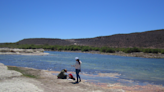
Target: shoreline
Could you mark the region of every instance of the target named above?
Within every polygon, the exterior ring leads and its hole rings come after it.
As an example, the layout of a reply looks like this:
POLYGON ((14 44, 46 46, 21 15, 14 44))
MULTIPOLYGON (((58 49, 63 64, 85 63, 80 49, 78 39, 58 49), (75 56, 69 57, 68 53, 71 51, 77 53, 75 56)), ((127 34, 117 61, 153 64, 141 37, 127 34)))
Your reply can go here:
POLYGON ((0 48, 0 55, 47 55, 50 53, 44 53, 44 49, 19 49, 13 48, 15 49, 9 48, 0 48))
MULTIPOLYGON (((164 54, 158 53, 159 54, 150 53, 136 52, 130 53, 126 53, 121 51, 113 53, 106 53, 98 51, 84 51, 86 52, 78 51, 74 51, 62 50, 58 52, 68 52, 83 53, 88 53, 95 54, 110 55, 123 56, 130 57, 134 57, 149 58, 158 58, 156 59, 164 58, 164 54)), ((0 55, 47 55, 50 53, 46 53, 43 51, 57 51, 57 50, 41 49, 21 49, 13 48, 15 49, 9 48, 0 48, 0 55)))
POLYGON ((84 81, 83 81, 78 84, 74 84, 76 83, 72 80, 62 79, 57 79, 57 76, 53 75, 52 74, 51 72, 46 70, 42 70, 31 68, 24 67, 8 66, 3 65, 5 64, 0 63, 0 71, 2 71, 2 70, 7 73, 1 73, 0 76, 0 87, 1 87, 0 91, 5 92, 14 92, 12 91, 19 92, 78 92, 76 91, 81 92, 125 92, 124 90, 120 89, 106 89, 99 86, 93 85, 84 81), (3 75, 3 79, 2 77, 3 75))
MULTIPOLYGON (((25 82, 31 83, 36 86, 37 90, 41 90, 35 92, 55 92, 53 91, 62 92, 66 91, 69 92, 76 91, 81 92, 163 92, 164 90, 164 86, 160 85, 148 85, 140 86, 142 85, 130 86, 122 85, 118 83, 113 83, 115 84, 109 83, 95 83, 91 81, 89 82, 84 81, 84 80, 78 84, 72 84, 75 82, 71 80, 57 79, 56 75, 51 74, 54 72, 59 73, 59 71, 54 71, 42 70, 31 68, 25 67, 7 66, 9 67, 11 71, 15 71, 15 69, 21 71, 20 73, 24 74, 22 75, 26 74, 35 76, 36 77, 32 77, 26 76, 25 82), (72 89, 69 91, 68 90, 68 89, 72 89)), ((20 77, 21 76, 14 76, 16 77, 12 77, 12 79, 16 78, 20 79, 24 78, 24 76, 20 77)), ((5 80, 9 80, 8 78, 5 80)), ((26 90, 27 90, 28 89, 23 89, 26 90)), ((93 75, 88 75, 91 76, 93 75)), ((8 91, 11 92, 13 91, 8 91)), ((1 69, 1 65, 0 67, 1 69)), ((1 86, 1 82, 0 84, 1 86)), ((8 86, 10 86, 9 84, 8 86)), ((24 91, 26 92, 28 91, 24 91)), ((32 92, 34 92, 33 90, 32 92)))
MULTIPOLYGON (((147 53, 139 52, 127 53, 121 52, 123 51, 112 53, 105 53, 98 51, 89 51, 85 52, 79 51, 67 51, 63 50, 58 52, 70 52, 81 53, 85 53, 96 54, 109 55, 123 56, 130 57, 135 57, 148 58, 156 58, 157 59, 164 58, 164 54, 157 53, 159 54, 147 53)), ((47 51, 54 51, 52 50, 44 50, 47 51)))

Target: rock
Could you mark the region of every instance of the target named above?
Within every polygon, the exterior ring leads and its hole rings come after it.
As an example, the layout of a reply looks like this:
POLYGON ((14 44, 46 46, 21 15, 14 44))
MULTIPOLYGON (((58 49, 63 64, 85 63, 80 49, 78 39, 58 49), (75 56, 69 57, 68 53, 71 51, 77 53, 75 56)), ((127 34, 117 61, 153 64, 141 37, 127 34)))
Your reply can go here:
POLYGON ((39 84, 41 83, 38 83, 38 81, 30 79, 24 77, 20 77, 23 75, 21 73, 13 70, 8 70, 7 66, 3 65, 5 64, 0 63, 0 82, 1 80, 0 85, 0 92, 44 92, 43 90, 39 88, 35 85, 33 83, 29 82, 29 80, 39 84))
POLYGON ((15 79, 7 80, 6 80, 0 83, 0 89, 1 87, 0 92, 45 92, 41 89, 40 89, 35 85, 26 81, 25 79, 20 80, 20 78, 13 78, 15 79))
POLYGON ((8 70, 7 66, 3 65, 5 64, 0 63, 0 79, 9 78, 17 76, 21 76, 22 74, 19 72, 11 70, 8 70))

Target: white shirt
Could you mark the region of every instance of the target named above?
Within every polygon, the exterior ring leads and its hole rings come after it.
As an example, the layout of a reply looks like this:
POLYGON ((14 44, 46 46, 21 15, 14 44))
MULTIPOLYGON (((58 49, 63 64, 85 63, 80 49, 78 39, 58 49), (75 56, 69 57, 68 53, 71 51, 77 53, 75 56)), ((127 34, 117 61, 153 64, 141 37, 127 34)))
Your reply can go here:
POLYGON ((77 69, 81 69, 81 66, 82 62, 81 61, 78 62, 77 60, 74 66, 76 70, 77 69), (79 63, 80 62, 80 65, 79 63))

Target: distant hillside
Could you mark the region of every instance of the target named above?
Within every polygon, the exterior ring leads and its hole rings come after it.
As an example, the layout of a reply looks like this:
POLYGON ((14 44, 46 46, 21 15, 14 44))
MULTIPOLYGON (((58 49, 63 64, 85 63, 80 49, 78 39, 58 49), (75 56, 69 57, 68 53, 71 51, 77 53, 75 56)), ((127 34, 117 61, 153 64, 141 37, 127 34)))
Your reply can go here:
POLYGON ((123 34, 119 34, 108 36, 103 36, 94 38, 76 39, 56 39, 40 38, 36 38, 24 39, 18 42, 18 44, 35 44, 40 45, 44 44, 53 45, 78 45, 87 46, 104 47, 102 46, 111 47, 118 47, 122 48, 131 47, 135 47, 152 48, 164 48, 164 29, 160 29, 162 30, 158 30, 143 32, 139 33, 123 34))

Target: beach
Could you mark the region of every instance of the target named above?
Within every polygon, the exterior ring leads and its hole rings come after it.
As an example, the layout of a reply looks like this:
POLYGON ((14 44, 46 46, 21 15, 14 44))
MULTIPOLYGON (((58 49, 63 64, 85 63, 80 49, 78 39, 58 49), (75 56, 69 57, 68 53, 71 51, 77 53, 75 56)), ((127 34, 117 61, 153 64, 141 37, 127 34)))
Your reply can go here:
MULTIPOLYGON (((162 92, 164 91, 164 87, 159 85, 150 85, 140 86, 138 85, 134 86, 130 86, 120 85, 119 83, 115 84, 110 84, 100 83, 96 84, 91 82, 87 82, 84 80, 78 84, 73 83, 75 82, 75 81, 68 79, 57 79, 57 75, 53 75, 53 73, 59 73, 59 71, 52 71, 42 70, 24 67, 6 66, 4 64, 0 63, 0 73, 1 71, 0 78, 0 92, 162 92)), ((107 76, 107 74, 104 75, 100 74, 100 76, 107 76)), ((88 76, 93 76, 91 75, 90 75, 88 76)))
POLYGON ((81 82, 78 84, 74 84, 74 82, 73 80, 61 79, 57 79, 57 77, 50 72, 45 70, 40 70, 31 68, 27 68, 11 66, 6 67, 5 65, 1 63, 0 66, 0 72, 1 70, 0 79, 0 92, 125 92, 124 90, 120 89, 105 89, 101 87, 96 86, 86 82, 81 82), (15 69, 20 71, 23 73, 18 72, 14 70, 9 70, 8 71, 8 67, 9 67, 9 69, 15 69))
MULTIPOLYGON (((164 86, 162 85, 154 85, 156 84, 141 85, 139 84, 131 85, 132 84, 136 82, 132 80, 120 79, 118 78, 122 75, 118 73, 105 73, 101 72, 96 75, 93 74, 81 73, 82 80, 79 84, 75 84, 74 85, 75 81, 68 79, 57 79, 57 74, 61 71, 55 71, 48 65, 47 64, 48 68, 42 69, 29 68, 25 66, 19 66, 21 67, 15 66, 7 66, 3 65, 5 64, 5 59, 1 58, 4 63, 4 64, 0 63, 0 73, 1 71, 0 78, 0 88, 1 86, 0 92, 49 92, 66 92, 64 91, 71 92, 78 92, 76 91, 83 92, 164 92, 164 86), (90 77, 91 78, 101 77, 101 79, 106 77, 110 78, 110 81, 114 80, 117 82, 113 83, 109 83, 101 82, 101 80, 96 80, 100 82, 96 82, 92 80, 84 80, 90 77), (130 83, 130 85, 126 85, 121 83, 124 82, 130 83), (85 79, 82 77, 86 77, 85 79)), ((42 60, 37 62, 39 63, 43 63, 44 57, 46 61, 51 62, 47 59, 49 58, 50 60, 52 56, 53 60, 60 57, 59 53, 63 56, 65 56, 65 54, 60 52, 57 52, 58 54, 53 55, 52 52, 45 52, 50 54, 48 55, 50 56, 43 56, 41 55, 37 56, 33 54, 25 56, 19 55, 13 55, 14 58, 16 56, 16 59, 12 58, 10 62, 15 61, 15 59, 19 61, 19 59, 21 60, 18 65, 21 63, 24 64, 26 63, 24 61, 28 61, 27 63, 30 63, 29 58, 35 57, 39 57, 35 59, 38 60, 38 59, 42 60), (22 57, 27 57, 22 60, 21 61, 22 57)), ((33 62, 36 61, 32 59, 33 64, 31 65, 36 65, 43 66, 33 62)), ((71 71, 68 71, 68 74, 71 73, 75 76, 75 73, 71 71)), ((67 56, 71 54, 72 53, 66 53, 66 57, 67 56)), ((6 59, 9 55, 3 55, 6 59)), ((99 54, 101 53, 94 52, 95 53, 93 54, 99 54)), ((68 58, 63 60, 61 61, 66 61, 68 58)), ((56 65, 50 64, 51 65, 55 66, 56 65)), ((45 64, 44 62, 44 66, 46 66, 45 64)), ((123 60, 123 58, 120 59, 123 60)), ((120 60, 119 63, 121 63, 120 60)), ((130 76, 129 73, 128 76, 130 76)), ((87 52, 82 52, 85 53, 87 52)))

